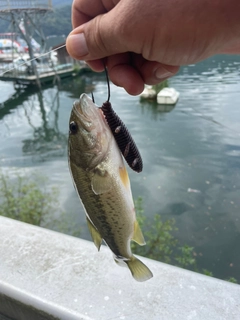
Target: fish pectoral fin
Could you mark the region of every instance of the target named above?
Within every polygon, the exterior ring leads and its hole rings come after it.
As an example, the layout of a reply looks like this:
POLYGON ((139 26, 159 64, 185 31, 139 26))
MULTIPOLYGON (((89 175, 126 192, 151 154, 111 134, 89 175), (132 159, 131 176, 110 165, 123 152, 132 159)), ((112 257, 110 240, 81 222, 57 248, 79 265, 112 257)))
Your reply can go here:
POLYGON ((102 238, 100 234, 96 228, 93 224, 89 219, 87 216, 86 220, 87 218, 87 224, 92 238, 94 243, 96 246, 99 252, 101 246, 102 240, 102 238))
POLYGON ((142 262, 137 258, 134 256, 132 256, 130 260, 126 261, 125 261, 132 274, 132 275, 136 281, 142 282, 147 280, 153 277, 153 275, 149 268, 142 262))
POLYGON ((132 239, 134 241, 140 245, 142 246, 146 244, 145 240, 139 225, 137 221, 138 220, 135 220, 134 225, 134 231, 132 239))
POLYGON ((101 169, 97 167, 96 167, 94 171, 94 173, 91 180, 91 186, 94 193, 98 195, 98 194, 102 194, 107 192, 111 190, 112 186, 112 182, 111 175, 107 172, 109 171, 101 169))

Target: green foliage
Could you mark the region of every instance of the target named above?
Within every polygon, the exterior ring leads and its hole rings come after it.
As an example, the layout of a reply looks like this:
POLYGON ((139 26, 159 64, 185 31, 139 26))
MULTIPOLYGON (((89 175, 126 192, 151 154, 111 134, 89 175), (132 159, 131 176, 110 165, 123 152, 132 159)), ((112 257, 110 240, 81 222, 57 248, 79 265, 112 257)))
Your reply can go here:
POLYGON ((67 36, 72 29, 71 20, 71 5, 65 5, 67 6, 62 6, 54 8, 54 12, 47 14, 45 18, 41 21, 41 27, 45 36, 54 35, 65 35, 67 36))
POLYGON ((171 261, 170 256, 171 256, 173 247, 175 247, 177 241, 170 232, 177 230, 175 226, 175 220, 171 219, 164 222, 161 219, 160 215, 155 215, 154 222, 150 224, 146 219, 146 218, 143 214, 142 202, 142 198, 139 197, 135 202, 135 207, 137 214, 138 220, 140 227, 147 226, 146 230, 144 234, 146 240, 147 246, 139 246, 132 242, 132 248, 135 253, 140 255, 150 257, 148 258, 156 259, 168 263, 171 261))
POLYGON ((202 270, 204 275, 211 276, 213 276, 213 273, 210 271, 206 269, 204 269, 202 270))
POLYGON ((168 263, 172 263, 172 257, 173 249, 177 246, 177 241, 171 233, 177 230, 175 226, 175 219, 170 219, 163 222, 160 215, 156 214, 154 217, 154 221, 150 222, 144 215, 143 204, 142 198, 138 197, 135 201, 135 207, 137 218, 139 224, 142 230, 144 226, 144 235, 146 242, 146 246, 140 246, 133 242, 132 243, 132 249, 134 253, 153 259, 168 263))
POLYGON ((230 277, 226 279, 226 281, 230 281, 229 282, 237 284, 238 283, 236 278, 232 277, 230 277))
POLYGON ((189 267, 192 268, 193 266, 195 270, 196 268, 196 260, 193 254, 194 247, 190 247, 187 245, 183 245, 185 246, 179 247, 180 255, 176 256, 175 259, 178 263, 178 267, 179 266, 183 268, 187 268, 189 267))
POLYGON ((44 225, 46 217, 48 213, 54 211, 54 200, 56 197, 57 193, 55 189, 50 190, 41 190, 34 180, 26 179, 18 175, 16 177, 16 181, 12 181, 7 175, 0 174, 0 199, 1 197, 0 215, 25 222, 35 225, 44 225))
POLYGON ((166 87, 168 87, 168 80, 166 80, 162 81, 162 82, 155 85, 153 85, 153 87, 156 91, 157 93, 161 90, 166 87))
MULTIPOLYGON (((140 246, 133 242, 132 243, 132 251, 136 254, 167 263, 173 264, 179 267, 185 268, 199 272, 209 276, 213 276, 212 272, 206 269, 199 270, 197 266, 197 262, 194 253, 194 248, 187 245, 177 247, 178 240, 174 237, 172 233, 177 230, 174 219, 169 219, 163 222, 160 215, 156 214, 153 221, 149 221, 144 214, 143 206, 143 202, 140 196, 135 202, 135 207, 137 218, 139 224, 142 229, 144 228, 144 235, 146 242, 146 246, 140 246)), ((234 283, 238 283, 236 279, 231 277, 226 280, 234 283)))
POLYGON ((31 224, 44 227, 76 236, 79 236, 80 230, 75 228, 73 224, 65 219, 65 214, 60 209, 58 200, 59 192, 55 187, 49 188, 47 186, 48 179, 36 174, 30 177, 22 176, 16 173, 15 178, 11 179, 7 174, 0 173, 0 215, 31 224), (58 219, 52 219, 54 213, 58 213, 58 219))

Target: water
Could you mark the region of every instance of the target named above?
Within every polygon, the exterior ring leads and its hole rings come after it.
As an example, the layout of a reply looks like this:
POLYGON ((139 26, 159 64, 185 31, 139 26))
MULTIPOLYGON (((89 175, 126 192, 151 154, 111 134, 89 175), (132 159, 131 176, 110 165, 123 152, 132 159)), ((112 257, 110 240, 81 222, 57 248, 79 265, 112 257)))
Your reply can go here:
MULTIPOLYGON (((158 106, 154 103, 140 102, 139 97, 131 97, 122 89, 111 85, 111 101, 114 108, 129 128, 141 152, 144 164, 144 170, 140 175, 129 170, 134 197, 143 196, 145 213, 150 220, 158 212, 164 219, 175 218, 178 229, 176 233, 180 245, 187 244, 194 247, 198 266, 212 271, 215 276, 224 279, 232 275, 240 281, 240 160, 240 76, 239 72, 240 56, 217 56, 196 65, 185 67, 168 83, 180 92, 180 100, 175 108, 158 106), (199 192, 188 192, 190 188, 199 192)), ((50 185, 57 186, 60 190, 60 201, 62 209, 66 212, 65 219, 72 221, 81 228, 81 237, 90 239, 83 212, 70 178, 67 161, 67 147, 68 121, 73 101, 83 92, 94 92, 95 102, 100 104, 107 99, 107 86, 104 76, 84 76, 86 77, 62 81, 62 85, 46 88, 40 94, 37 90, 16 94, 11 83, 1 83, 2 90, 0 116, 0 158, 2 170, 7 171, 14 177, 16 167, 27 174, 38 171, 48 176, 50 185)))

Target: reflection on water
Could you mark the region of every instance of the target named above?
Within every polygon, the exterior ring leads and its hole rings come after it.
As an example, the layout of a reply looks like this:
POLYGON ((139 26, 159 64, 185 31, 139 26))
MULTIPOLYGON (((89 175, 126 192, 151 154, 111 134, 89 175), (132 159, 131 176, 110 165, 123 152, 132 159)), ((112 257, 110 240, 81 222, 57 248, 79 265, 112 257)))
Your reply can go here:
POLYGON ((31 155, 41 158, 41 160, 46 160, 47 157, 52 156, 60 156, 64 154, 67 139, 66 134, 61 133, 58 127, 59 109, 60 105, 59 96, 59 92, 57 88, 54 96, 52 97, 51 102, 51 108, 47 109, 44 105, 44 99, 43 95, 41 91, 36 94, 39 104, 39 108, 38 112, 41 119, 41 124, 37 125, 32 121, 31 116, 34 110, 35 106, 35 101, 33 100, 29 108, 25 107, 24 108, 25 115, 29 125, 33 130, 33 137, 29 139, 25 139, 21 142, 23 142, 22 152, 31 155))
MULTIPOLYGON (((141 102, 139 97, 131 97, 119 88, 111 85, 111 100, 113 107, 129 128, 141 152, 144 164, 143 172, 139 175, 129 170, 134 197, 143 196, 146 216, 151 220, 155 213, 161 214, 164 219, 175 218, 178 229, 176 235, 179 240, 179 245, 187 244, 194 247, 199 267, 211 270, 215 276, 225 278, 230 275, 240 279, 240 252, 239 248, 240 232, 240 157, 240 90, 239 73, 240 57, 228 56, 216 56, 200 64, 182 68, 178 75, 171 79, 170 85, 180 92, 180 98, 176 106, 159 106, 153 102, 141 102), (188 192, 189 188, 200 192, 188 192)), ((88 76, 62 81, 60 86, 49 87, 40 92, 19 92, 2 103, 0 111, 1 126, 0 137, 0 159, 2 168, 8 170, 13 167, 26 168, 34 171, 39 170, 49 177, 52 184, 58 186, 61 192, 61 204, 69 219, 80 225, 82 229, 81 237, 90 239, 85 222, 84 214, 72 184, 67 163, 67 147, 68 121, 73 101, 79 97, 82 92, 94 92, 95 101, 100 105, 107 99, 107 85, 104 75, 88 76)))
POLYGON ((143 113, 151 114, 152 119, 156 119, 154 120, 160 119, 164 119, 164 113, 168 113, 170 112, 174 109, 176 105, 158 105, 156 101, 154 101, 140 100, 140 104, 142 112, 143 113))
MULTIPOLYGON (((16 93, 3 104, 0 114, 0 118, 2 119, 2 128, 1 132, 3 133, 5 128, 5 135, 10 138, 10 142, 17 130, 22 133, 14 139, 21 139, 22 152, 23 156, 33 156, 31 160, 43 161, 50 156, 63 155, 65 151, 67 138, 66 134, 61 133, 58 126, 59 110, 60 105, 59 100, 59 91, 56 86, 55 90, 51 90, 51 93, 47 94, 40 91, 30 92, 25 91, 16 93), (21 101, 20 108, 19 105, 20 100, 21 101)), ((9 152, 9 157, 13 159, 10 154, 9 152)), ((11 144, 7 147, 11 148, 11 144)))

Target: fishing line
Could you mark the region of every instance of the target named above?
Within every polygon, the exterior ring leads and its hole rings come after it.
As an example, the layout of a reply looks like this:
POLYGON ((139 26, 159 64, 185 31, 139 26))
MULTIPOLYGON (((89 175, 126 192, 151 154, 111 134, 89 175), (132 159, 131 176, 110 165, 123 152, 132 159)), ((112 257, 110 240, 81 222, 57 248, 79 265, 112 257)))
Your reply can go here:
POLYGON ((91 94, 93 103, 95 103, 95 101, 94 96, 92 91, 91 94))
POLYGON ((108 91, 108 95, 107 102, 110 102, 110 85, 108 73, 107 69, 105 64, 103 63, 106 76, 108 91))
MULTIPOLYGON (((44 53, 39 56, 32 59, 26 61, 22 63, 17 65, 19 67, 23 66, 30 62, 35 61, 35 60, 47 55, 48 55, 52 52, 54 52, 64 47, 66 47, 66 44, 63 45, 55 49, 51 50, 48 52, 44 53)), ((12 71, 16 69, 16 66, 12 67, 14 68, 10 68, 5 71, 2 73, 0 75, 1 76, 8 72, 12 71)))

